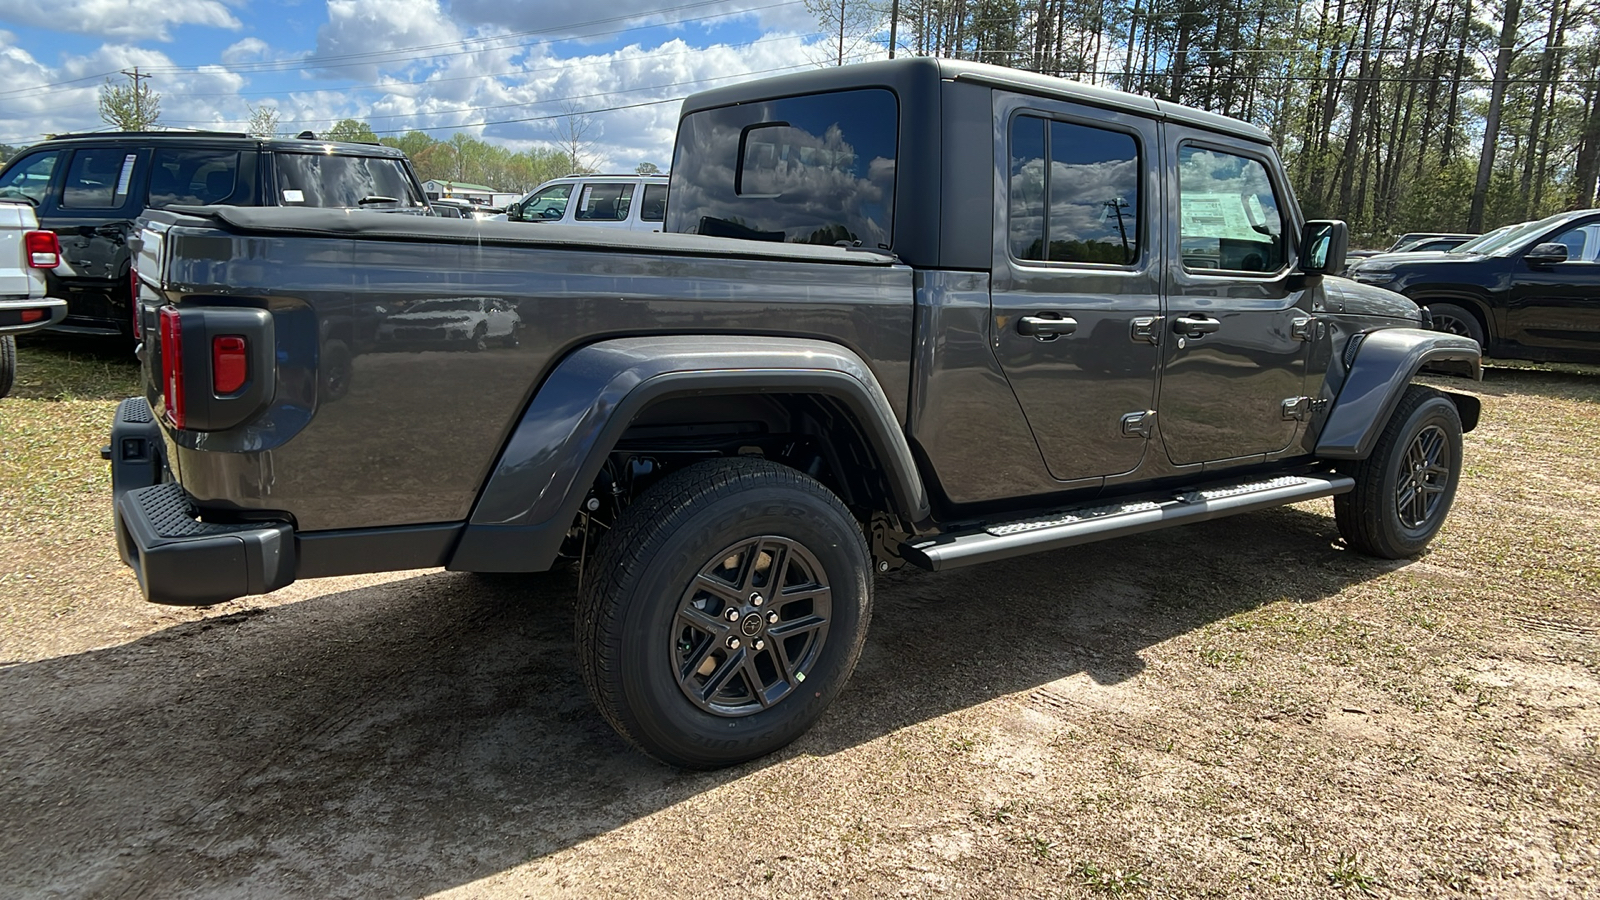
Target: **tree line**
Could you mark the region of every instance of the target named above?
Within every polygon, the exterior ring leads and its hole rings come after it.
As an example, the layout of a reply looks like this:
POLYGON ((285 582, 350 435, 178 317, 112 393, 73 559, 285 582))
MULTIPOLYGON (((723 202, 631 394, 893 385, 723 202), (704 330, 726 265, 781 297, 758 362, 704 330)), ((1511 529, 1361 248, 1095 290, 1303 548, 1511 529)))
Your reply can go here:
MULTIPOLYGON (((1254 122, 1274 135, 1308 216, 1345 218, 1357 239, 1372 244, 1403 231, 1478 231, 1567 209, 1595 206, 1600 163, 1600 0, 1023 0, 871 0, 873 9, 897 8, 900 52, 980 61, 1020 68, 1167 99, 1254 122)), ((825 30, 839 27, 848 7, 868 8, 867 0, 822 0, 813 5, 825 30)), ((887 32, 886 16, 872 26, 887 32)))

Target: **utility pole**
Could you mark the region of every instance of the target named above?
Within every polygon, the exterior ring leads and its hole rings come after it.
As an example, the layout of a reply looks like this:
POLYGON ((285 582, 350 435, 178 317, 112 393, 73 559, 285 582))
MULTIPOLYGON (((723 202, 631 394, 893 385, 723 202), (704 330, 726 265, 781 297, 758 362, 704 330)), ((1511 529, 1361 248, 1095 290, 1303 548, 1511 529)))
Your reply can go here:
POLYGON ((892 60, 895 56, 897 37, 897 32, 899 5, 899 0, 893 0, 891 11, 891 18, 889 39, 888 58, 892 60))
POLYGON ((139 122, 145 122, 142 105, 143 95, 140 83, 142 79, 153 78, 148 74, 141 74, 137 65, 131 70, 121 70, 121 73, 130 78, 133 83, 135 112, 139 122))

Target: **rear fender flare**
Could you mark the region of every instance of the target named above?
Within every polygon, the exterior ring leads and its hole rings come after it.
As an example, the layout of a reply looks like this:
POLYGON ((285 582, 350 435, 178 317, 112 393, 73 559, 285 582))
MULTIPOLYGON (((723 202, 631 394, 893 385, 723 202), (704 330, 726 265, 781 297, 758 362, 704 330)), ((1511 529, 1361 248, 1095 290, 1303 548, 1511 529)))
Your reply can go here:
POLYGON ((536 571, 548 568, 608 454, 637 415, 654 402, 671 397, 740 393, 818 394, 838 400, 850 411, 885 471, 896 513, 913 522, 927 519, 930 504, 900 423, 876 378, 861 358, 843 346, 819 340, 744 336, 662 336, 614 339, 583 347, 562 360, 540 387, 510 437, 484 485, 449 568, 473 571, 536 571))
MULTIPOLYGON (((1317 439, 1315 452, 1318 457, 1342 460, 1366 459, 1409 383, 1424 364, 1441 361, 1465 362, 1471 369, 1473 380, 1482 380, 1481 348, 1470 338, 1413 328, 1387 328, 1364 334, 1317 439)), ((1470 431, 1477 424, 1481 406, 1477 398, 1464 393, 1444 392, 1458 407, 1464 430, 1470 431)))

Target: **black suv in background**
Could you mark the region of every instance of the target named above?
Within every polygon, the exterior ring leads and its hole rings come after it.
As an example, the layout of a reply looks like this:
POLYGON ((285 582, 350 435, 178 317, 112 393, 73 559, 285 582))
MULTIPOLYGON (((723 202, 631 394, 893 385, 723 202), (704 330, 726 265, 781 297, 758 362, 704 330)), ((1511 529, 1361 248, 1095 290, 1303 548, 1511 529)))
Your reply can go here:
POLYGON ((40 227, 57 232, 62 246, 61 264, 47 274, 50 296, 68 300, 68 317, 55 329, 87 333, 130 334, 130 255, 126 241, 145 209, 195 205, 280 206, 369 209, 426 215, 430 208, 409 161, 401 151, 383 146, 322 141, 311 137, 262 139, 239 133, 199 132, 120 132, 55 136, 20 153, 0 173, 0 199, 25 199, 35 204, 40 227))
POLYGON ((1445 252, 1392 253, 1369 257, 1351 265, 1347 273, 1352 279, 1402 293, 1430 312, 1434 329, 1474 338, 1491 357, 1600 364, 1600 208, 1567 212, 1490 232, 1445 252))

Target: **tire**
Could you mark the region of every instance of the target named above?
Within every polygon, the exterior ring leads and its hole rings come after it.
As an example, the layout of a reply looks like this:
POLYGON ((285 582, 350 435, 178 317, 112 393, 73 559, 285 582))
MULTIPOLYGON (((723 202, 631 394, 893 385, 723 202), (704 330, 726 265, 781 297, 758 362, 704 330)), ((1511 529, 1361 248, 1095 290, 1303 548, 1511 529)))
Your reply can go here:
POLYGON ((626 741, 662 762, 683 768, 706 769, 732 765, 771 753, 795 740, 816 722, 850 677, 861 651, 872 607, 871 559, 859 525, 835 495, 807 475, 763 459, 729 458, 701 462, 666 477, 640 496, 599 543, 576 613, 576 637, 585 685, 601 713, 626 741))
POLYGON ((1462 429, 1458 411, 1452 402, 1436 390, 1414 385, 1408 387, 1368 458, 1358 463, 1353 473, 1356 483, 1353 491, 1334 497, 1338 530, 1351 547, 1369 555, 1386 559, 1402 559, 1422 553, 1441 527, 1449 511, 1459 481, 1462 458, 1462 429))
POLYGON ((353 357, 346 343, 341 340, 333 339, 326 342, 322 347, 320 367, 321 399, 325 402, 337 401, 347 395, 353 379, 353 357))
POLYGON ((487 338, 487 331, 486 326, 480 324, 473 333, 471 339, 473 352, 480 352, 486 349, 488 345, 487 338))
POLYGON ((1470 311, 1458 305, 1449 303, 1431 303, 1426 305, 1433 318, 1433 330, 1473 338, 1481 348, 1486 348, 1484 329, 1477 317, 1470 311))
POLYGON ((7 335, 0 338, 0 400, 8 396, 14 384, 16 368, 16 346, 14 336, 7 335))

